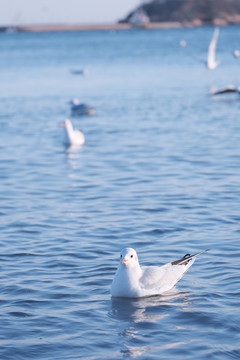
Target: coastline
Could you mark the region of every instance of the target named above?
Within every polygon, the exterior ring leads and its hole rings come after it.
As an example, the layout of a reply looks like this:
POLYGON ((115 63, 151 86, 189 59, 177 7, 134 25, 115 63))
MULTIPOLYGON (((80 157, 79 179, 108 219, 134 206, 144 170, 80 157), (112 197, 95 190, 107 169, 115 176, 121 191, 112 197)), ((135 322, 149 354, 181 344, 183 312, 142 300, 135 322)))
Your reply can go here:
MULTIPOLYGON (((97 31, 104 30, 128 30, 134 28, 131 24, 127 23, 114 23, 112 24, 86 24, 82 25, 78 24, 67 24, 45 25, 35 25, 17 26, 16 29, 17 31, 28 32, 43 32, 66 31, 84 31, 99 30, 97 31)), ((142 28, 152 29, 159 28, 178 28, 183 26, 180 22, 162 22, 160 23, 148 23, 141 27, 142 28)))
POLYGON ((227 20, 223 19, 219 19, 215 18, 212 22, 205 23, 199 19, 196 19, 190 22, 183 22, 185 23, 177 22, 150 22, 143 25, 134 27, 128 23, 120 23, 98 24, 58 24, 30 25, 8 26, 0 26, 0 31, 13 32, 47 32, 70 31, 91 31, 98 30, 96 31, 107 30, 127 30, 136 28, 153 29, 159 29, 182 28, 190 27, 207 26, 221 26, 236 25, 240 25, 240 16, 233 16, 227 20))

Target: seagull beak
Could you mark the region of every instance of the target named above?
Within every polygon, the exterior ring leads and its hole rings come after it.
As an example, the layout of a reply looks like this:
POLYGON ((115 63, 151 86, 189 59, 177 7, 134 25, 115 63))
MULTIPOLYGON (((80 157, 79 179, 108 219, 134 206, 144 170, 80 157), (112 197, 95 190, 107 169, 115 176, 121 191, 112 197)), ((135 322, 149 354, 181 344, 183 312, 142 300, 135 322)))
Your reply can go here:
POLYGON ((127 262, 127 261, 124 257, 121 262, 121 264, 123 264, 127 262))

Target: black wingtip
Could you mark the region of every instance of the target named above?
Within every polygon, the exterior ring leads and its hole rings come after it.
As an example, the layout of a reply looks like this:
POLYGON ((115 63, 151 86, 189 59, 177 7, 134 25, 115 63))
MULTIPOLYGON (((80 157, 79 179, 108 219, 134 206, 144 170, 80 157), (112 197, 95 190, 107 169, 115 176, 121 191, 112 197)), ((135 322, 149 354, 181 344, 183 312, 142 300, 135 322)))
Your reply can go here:
POLYGON ((174 265, 187 265, 190 260, 195 257, 210 250, 211 249, 207 249, 192 255, 188 254, 187 254, 180 259, 172 262, 171 264, 174 265))

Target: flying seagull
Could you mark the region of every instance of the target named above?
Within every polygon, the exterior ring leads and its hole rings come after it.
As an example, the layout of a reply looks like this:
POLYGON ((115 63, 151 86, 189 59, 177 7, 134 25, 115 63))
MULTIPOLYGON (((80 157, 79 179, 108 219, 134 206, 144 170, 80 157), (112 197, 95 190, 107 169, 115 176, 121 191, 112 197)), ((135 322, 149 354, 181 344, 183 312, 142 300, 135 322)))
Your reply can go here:
POLYGON ((217 90, 211 93, 211 95, 216 96, 214 95, 218 95, 234 93, 240 94, 240 87, 236 87, 232 85, 229 85, 219 90, 217 90))
POLYGON ((207 69, 212 70, 216 68, 218 66, 219 62, 217 62, 215 58, 216 54, 216 48, 219 35, 219 28, 215 28, 213 35, 213 36, 210 43, 208 48, 207 65, 206 64, 207 69))
POLYGON ((126 248, 121 251, 120 258, 120 262, 116 273, 112 283, 111 291, 112 297, 117 297, 136 298, 157 295, 169 290, 180 280, 184 273, 188 270, 195 260, 196 256, 209 250, 206 250, 193 255, 187 254, 180 259, 166 264, 162 266, 147 266, 141 267, 138 261, 138 257, 136 251, 131 248, 126 248))

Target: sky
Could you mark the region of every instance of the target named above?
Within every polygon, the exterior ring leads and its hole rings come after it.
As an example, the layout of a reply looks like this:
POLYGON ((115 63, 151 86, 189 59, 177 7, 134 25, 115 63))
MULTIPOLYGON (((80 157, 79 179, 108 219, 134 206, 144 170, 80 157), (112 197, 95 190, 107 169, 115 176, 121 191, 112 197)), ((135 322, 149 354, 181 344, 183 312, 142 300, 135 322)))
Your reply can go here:
POLYGON ((43 24, 91 24, 114 23, 123 18, 131 11, 143 3, 143 0, 0 0, 0 25, 20 25, 43 24))

